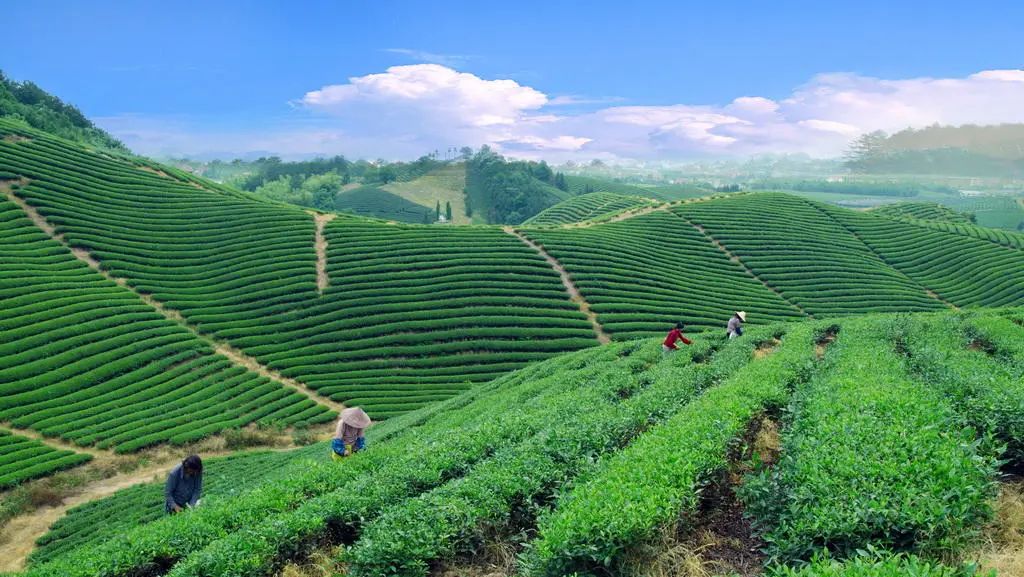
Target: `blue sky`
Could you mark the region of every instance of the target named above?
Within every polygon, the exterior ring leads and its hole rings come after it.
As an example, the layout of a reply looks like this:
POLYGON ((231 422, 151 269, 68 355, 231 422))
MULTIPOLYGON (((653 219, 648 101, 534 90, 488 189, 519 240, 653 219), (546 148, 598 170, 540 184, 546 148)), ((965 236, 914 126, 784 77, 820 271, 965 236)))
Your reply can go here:
POLYGON ((828 154, 857 131, 897 127, 918 123, 1020 121, 1009 102, 988 103, 987 98, 1013 99, 1024 84, 1011 73, 1022 66, 1024 7, 1020 2, 719 2, 495 2, 470 2, 14 2, 2 9, 9 34, 0 55, 0 69, 15 79, 30 79, 75 105, 142 153, 238 153, 262 149, 289 155, 342 152, 354 156, 407 157, 450 144, 493 144, 515 156, 667 158, 780 150, 828 154), (845 103, 805 102, 817 93, 853 92, 878 100, 854 117, 835 110, 845 103), (314 101, 307 96, 326 86, 355 86, 354 77, 368 80, 339 98, 314 101), (960 87, 896 84, 924 79, 960 81, 960 87), (957 110, 966 106, 988 109, 973 116, 957 110), (977 77, 977 73, 995 70, 1006 73, 977 77), (876 116, 870 106, 886 107, 876 116))

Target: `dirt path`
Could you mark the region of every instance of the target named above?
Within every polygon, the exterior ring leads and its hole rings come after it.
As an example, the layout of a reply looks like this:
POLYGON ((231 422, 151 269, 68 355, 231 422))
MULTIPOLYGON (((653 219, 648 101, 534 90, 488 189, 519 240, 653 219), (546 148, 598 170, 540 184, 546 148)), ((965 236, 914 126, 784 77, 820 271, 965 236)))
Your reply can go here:
POLYGON ((677 214, 676 216, 697 230, 710 242, 721 251, 733 262, 739 265, 749 275, 761 283, 766 288, 777 295, 780 299, 789 304, 801 313, 811 318, 815 318, 813 316, 796 303, 786 298, 783 294, 760 277, 752 270, 736 255, 723 244, 712 236, 702 225, 697 224, 682 216, 677 214))
POLYGON ((309 211, 307 212, 313 216, 315 224, 315 251, 317 259, 316 265, 317 283, 318 294, 322 295, 329 285, 329 278, 326 267, 327 263, 327 240, 323 233, 325 225, 336 218, 336 214, 326 214, 309 211))
POLYGON ((604 330, 590 306, 581 293, 562 264, 552 256, 542 247, 511 226, 506 226, 502 229, 507 233, 517 238, 522 242, 533 249, 545 259, 559 275, 564 286, 570 297, 571 301, 577 304, 580 310, 591 323, 597 339, 602 344, 607 344, 611 342, 611 338, 604 330))
POLYGON ((178 462, 162 463, 99 481, 84 487, 82 491, 66 499, 60 505, 41 508, 29 514, 16 517, 7 523, 0 532, 0 571, 18 571, 23 569, 26 558, 35 548, 35 541, 47 532, 51 526, 65 515, 70 509, 87 502, 108 496, 120 490, 139 484, 157 480, 178 462))
MULTIPOLYGON (((35 541, 44 534, 71 509, 88 502, 109 496, 123 489, 150 482, 161 482, 168 471, 180 462, 181 451, 169 451, 150 456, 155 460, 139 469, 90 482, 63 499, 59 504, 40 508, 12 519, 0 527, 0 572, 23 570, 26 557, 35 549, 35 541)), ((222 450, 201 450, 204 459, 228 456, 242 451, 222 450)), ((254 447, 245 450, 279 451, 294 450, 294 446, 279 447, 254 447)))
MULTIPOLYGON (((303 383, 284 376, 228 344, 203 333, 195 326, 189 323, 179 311, 170 308, 150 295, 138 292, 128 286, 127 279, 116 277, 102 268, 101 263, 85 249, 69 246, 66 241, 46 219, 33 207, 12 192, 9 185, 10 181, 0 184, 0 191, 9 199, 18 205, 25 213, 43 232, 69 249, 74 256, 107 279, 130 290, 146 303, 166 318, 182 326, 212 346, 216 352, 226 357, 233 362, 276 382, 336 411, 343 409, 343 405, 320 395, 303 383)), ((18 181, 23 186, 31 182, 24 178, 18 181)))

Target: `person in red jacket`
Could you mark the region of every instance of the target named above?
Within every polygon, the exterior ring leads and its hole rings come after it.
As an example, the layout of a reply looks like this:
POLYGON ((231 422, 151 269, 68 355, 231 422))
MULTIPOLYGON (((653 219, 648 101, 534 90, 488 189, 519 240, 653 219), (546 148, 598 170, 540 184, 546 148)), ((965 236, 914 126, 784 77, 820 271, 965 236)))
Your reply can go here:
POLYGON ((683 323, 678 322, 673 329, 669 332, 664 341, 662 347, 663 354, 668 354, 677 350, 676 342, 681 341, 687 345, 691 345, 692 341, 686 338, 682 333, 683 323))

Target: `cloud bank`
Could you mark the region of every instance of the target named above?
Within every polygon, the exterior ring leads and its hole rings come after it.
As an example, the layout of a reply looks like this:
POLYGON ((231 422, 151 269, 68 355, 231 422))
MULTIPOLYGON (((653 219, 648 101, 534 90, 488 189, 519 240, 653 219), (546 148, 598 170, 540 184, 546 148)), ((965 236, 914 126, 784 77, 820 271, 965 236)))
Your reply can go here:
MULTIPOLYGON (((986 70, 960 78, 918 78, 891 80, 846 73, 819 74, 780 100, 744 94, 725 104, 617 105, 615 99, 568 95, 552 95, 509 79, 487 79, 434 62, 390 67, 384 72, 349 78, 346 82, 313 89, 291 103, 303 124, 274 134, 250 135, 252 146, 238 150, 277 150, 286 155, 343 153, 353 156, 408 158, 450 146, 488 144, 511 155, 559 160, 571 158, 684 159, 713 156, 739 156, 767 152, 799 152, 819 156, 839 155, 854 137, 873 130, 894 131, 933 124, 992 124, 1024 121, 1024 70, 986 70)), ((129 122, 111 120, 106 126, 141 152, 153 153, 130 134, 129 122)), ((243 145, 244 134, 215 137, 222 150, 243 145)), ((187 145, 186 129, 174 139, 177 147, 187 145)))

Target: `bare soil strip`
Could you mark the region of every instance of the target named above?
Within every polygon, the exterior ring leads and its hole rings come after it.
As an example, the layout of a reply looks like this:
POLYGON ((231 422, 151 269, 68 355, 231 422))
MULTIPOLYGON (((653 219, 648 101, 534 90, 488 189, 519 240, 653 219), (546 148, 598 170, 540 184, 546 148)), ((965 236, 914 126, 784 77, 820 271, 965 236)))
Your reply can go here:
POLYGON ((763 285, 797 310, 811 318, 815 318, 813 316, 796 303, 785 297, 782 293, 762 279, 753 271, 736 255, 723 244, 712 236, 703 226, 697 224, 682 216, 677 214, 678 217, 696 229, 707 239, 727 256, 732 261, 736 263, 743 268, 746 273, 758 281, 763 285))
POLYGON ((324 228, 327 223, 335 219, 337 215, 333 214, 325 214, 309 211, 307 212, 313 216, 315 224, 315 252, 317 257, 316 268, 318 293, 322 295, 329 285, 330 281, 326 268, 327 262, 327 241, 324 235, 324 228))
MULTIPOLYGON (((23 570, 28 556, 35 548, 35 541, 46 533, 52 525, 65 516, 70 509, 91 501, 107 497, 121 490, 140 484, 163 481, 166 474, 181 461, 182 456, 191 452, 199 453, 204 459, 232 455, 241 451, 221 449, 208 449, 201 447, 185 448, 179 447, 171 450, 161 448, 147 455, 143 467, 90 482, 75 489, 67 496, 54 503, 15 517, 0 527, 0 572, 10 572, 23 570)), ((293 450, 293 446, 278 447, 254 447, 250 450, 271 451, 293 450)))
POLYGON ((978 562, 983 573, 994 569, 999 575, 1012 576, 1024 575, 1024 478, 1010 476, 1001 484, 999 496, 995 504, 995 517, 989 526, 984 531, 984 542, 977 552, 972 554, 972 560, 978 562))
MULTIPOLYGON (((69 249, 73 255, 109 280, 132 291, 142 300, 168 319, 181 325, 212 346, 216 352, 226 357, 236 364, 244 367, 284 386, 290 388, 335 411, 340 411, 344 408, 342 404, 320 395, 305 384, 285 376, 263 364, 227 343, 202 333, 197 327, 189 323, 179 311, 170 308, 158 301, 150 295, 141 293, 128 286, 127 279, 116 277, 103 269, 100 262, 89 252, 79 247, 71 247, 49 222, 30 205, 11 191, 9 186, 4 186, 0 182, 0 192, 4 193, 9 199, 19 205, 30 219, 49 236, 69 249)), ((29 182, 25 179, 20 179, 23 186, 29 182)))
POLYGON ((577 304, 580 310, 591 323, 597 339, 602 344, 607 344, 611 342, 611 338, 604 330, 590 306, 578 289, 563 265, 542 247, 528 238, 519 231, 510 226, 506 226, 502 229, 507 233, 517 238, 522 242, 536 251, 546 260, 559 275, 571 301, 577 304))
POLYGON ((84 487, 80 493, 65 499, 59 505, 43 507, 29 514, 16 517, 8 522, 0 533, 0 571, 19 571, 24 569, 27 557, 35 548, 35 541, 47 532, 52 525, 60 519, 72 508, 90 501, 106 497, 120 490, 139 484, 157 480, 179 461, 168 463, 162 463, 102 480, 84 487))
POLYGON ((19 142, 30 141, 31 138, 16 134, 7 134, 3 136, 3 141, 15 143, 19 142))

